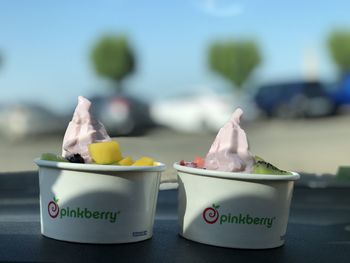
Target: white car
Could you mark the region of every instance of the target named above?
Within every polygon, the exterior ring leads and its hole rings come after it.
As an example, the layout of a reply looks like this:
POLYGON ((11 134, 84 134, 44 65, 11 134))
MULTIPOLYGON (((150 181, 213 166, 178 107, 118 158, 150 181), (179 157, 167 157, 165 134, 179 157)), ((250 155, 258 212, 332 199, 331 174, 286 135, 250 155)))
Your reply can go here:
POLYGON ((10 140, 17 140, 24 139, 28 136, 36 136, 52 134, 63 134, 69 120, 66 116, 61 116, 57 115, 46 108, 38 105, 32 104, 15 104, 13 105, 4 106, 0 110, 0 135, 10 140))
POLYGON ((245 113, 243 117, 246 120, 253 120, 257 115, 257 111, 255 105, 246 98, 242 98, 238 101, 237 96, 225 94, 207 93, 202 94, 186 95, 156 102, 153 103, 150 108, 150 113, 152 118, 157 124, 162 125, 181 132, 195 133, 202 132, 217 132, 229 119, 235 108, 240 107, 244 110, 245 113))

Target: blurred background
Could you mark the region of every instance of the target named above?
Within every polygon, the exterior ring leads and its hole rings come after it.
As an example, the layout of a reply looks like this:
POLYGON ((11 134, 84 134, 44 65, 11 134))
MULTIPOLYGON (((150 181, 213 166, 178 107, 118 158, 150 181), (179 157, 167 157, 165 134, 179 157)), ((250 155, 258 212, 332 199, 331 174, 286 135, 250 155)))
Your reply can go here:
POLYGON ((123 153, 135 156, 149 155, 169 165, 164 179, 175 179, 172 163, 181 159, 192 160, 196 155, 205 156, 218 130, 228 119, 237 106, 244 109, 243 126, 247 133, 251 151, 283 169, 312 173, 336 173, 339 165, 350 165, 350 19, 348 12, 350 5, 349 1, 309 1, 295 0, 291 2, 241 0, 117 1, 4 1, 0 5, 0 172, 31 170, 36 169, 32 160, 44 152, 60 153, 64 133, 80 94, 93 101, 93 113, 120 142, 123 153))

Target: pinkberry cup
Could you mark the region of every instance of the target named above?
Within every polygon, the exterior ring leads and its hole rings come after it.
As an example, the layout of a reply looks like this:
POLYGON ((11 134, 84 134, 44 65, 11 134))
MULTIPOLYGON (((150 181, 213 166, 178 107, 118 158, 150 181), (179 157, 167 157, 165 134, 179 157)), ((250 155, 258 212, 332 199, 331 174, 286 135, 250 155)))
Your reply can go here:
POLYGON ((42 160, 38 158, 35 162, 39 168, 40 206, 41 232, 44 236, 59 240, 83 243, 98 243, 102 244, 113 243, 125 243, 141 241, 151 238, 153 234, 153 226, 161 174, 165 169, 165 164, 159 163, 155 166, 126 166, 106 165, 59 162, 42 160))
POLYGON ((283 175, 256 174, 224 172, 188 167, 175 163, 173 167, 177 170, 179 184, 178 199, 179 234, 187 239, 206 244, 223 247, 247 249, 265 249, 278 247, 284 244, 294 184, 294 181, 300 178, 299 174, 283 175))

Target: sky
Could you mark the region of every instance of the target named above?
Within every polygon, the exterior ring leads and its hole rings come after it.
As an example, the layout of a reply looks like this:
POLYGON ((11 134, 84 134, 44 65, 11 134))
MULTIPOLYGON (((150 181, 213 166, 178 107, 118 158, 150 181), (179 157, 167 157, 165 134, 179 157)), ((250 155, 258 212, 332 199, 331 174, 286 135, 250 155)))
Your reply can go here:
POLYGON ((254 74, 255 84, 282 79, 302 78, 305 74, 304 65, 305 57, 312 57, 317 63, 316 71, 321 79, 328 80, 336 77, 336 71, 329 56, 326 43, 328 34, 334 29, 350 29, 350 1, 307 1, 303 0, 283 1, 261 0, 183 0, 164 1, 160 0, 68 1, 0 0, 0 52, 5 59, 0 71, 0 104, 19 101, 33 101, 61 111, 72 108, 78 95, 106 94, 110 91, 105 81, 96 75, 90 61, 90 51, 95 42, 105 34, 126 34, 137 56, 137 70, 125 83, 128 93, 150 100, 158 99, 193 89, 199 91, 203 89, 228 89, 228 83, 208 69, 207 60, 207 50, 210 43, 215 40, 242 39, 254 39, 258 44, 264 60, 254 74))

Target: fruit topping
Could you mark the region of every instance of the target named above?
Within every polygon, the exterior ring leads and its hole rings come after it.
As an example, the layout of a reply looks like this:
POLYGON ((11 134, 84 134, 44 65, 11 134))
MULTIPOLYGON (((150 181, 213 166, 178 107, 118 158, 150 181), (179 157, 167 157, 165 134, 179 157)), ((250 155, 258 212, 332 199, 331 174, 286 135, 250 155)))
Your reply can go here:
POLYGON ((258 174, 264 174, 281 175, 289 175, 292 173, 278 169, 277 167, 257 156, 256 155, 255 160, 256 161, 253 167, 253 173, 258 174))
POLYGON ((141 158, 135 161, 134 164, 131 165, 135 166, 153 166, 154 164, 154 160, 152 158, 148 157, 141 157, 141 158))
POLYGON ((85 162, 81 155, 79 154, 74 154, 66 157, 69 162, 74 163, 85 163, 85 162))
POLYGON ((41 159, 44 160, 50 161, 63 162, 67 162, 67 160, 61 156, 51 153, 44 153, 41 155, 41 159))
POLYGON ((133 164, 134 163, 133 159, 129 156, 124 158, 118 162, 118 165, 127 166, 129 166, 133 164))
POLYGON ((122 157, 119 145, 116 141, 107 141, 109 142, 105 142, 93 143, 89 145, 88 146, 89 152, 91 157, 95 163, 100 164, 113 164, 118 162, 123 159, 122 158, 122 157))
POLYGON ((196 167, 200 168, 204 168, 205 161, 202 157, 198 156, 195 156, 195 158, 193 162, 194 163, 196 164, 196 167))

